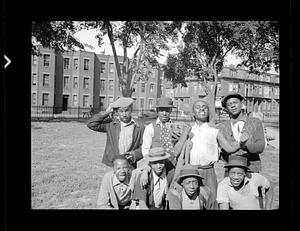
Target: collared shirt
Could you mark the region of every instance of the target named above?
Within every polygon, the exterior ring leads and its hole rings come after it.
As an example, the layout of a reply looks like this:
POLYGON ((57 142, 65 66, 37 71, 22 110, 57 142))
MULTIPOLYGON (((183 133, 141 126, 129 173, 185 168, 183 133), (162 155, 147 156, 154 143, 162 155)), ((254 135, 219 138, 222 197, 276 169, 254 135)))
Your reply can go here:
POLYGON ((240 189, 236 191, 230 181, 230 177, 226 177, 219 183, 217 193, 217 199, 216 199, 218 203, 229 203, 230 207, 235 210, 260 210, 259 201, 258 187, 261 186, 264 188, 270 188, 270 183, 267 178, 262 175, 258 173, 251 173, 251 178, 245 177, 244 184, 240 189))
POLYGON ((120 121, 120 125, 121 131, 120 129, 119 144, 119 150, 120 154, 125 154, 128 150, 130 147, 132 143, 132 136, 135 123, 135 122, 132 118, 131 121, 127 123, 120 121))
MULTIPOLYGON (((143 155, 144 156, 148 154, 152 144, 152 139, 154 136, 154 128, 152 122, 145 127, 145 129, 143 135, 142 153, 143 155)), ((170 118, 170 120, 164 124, 170 129, 172 127, 173 123, 170 118)), ((162 123, 163 124, 157 117, 156 123, 162 127, 162 123)))
POLYGON ((194 198, 190 199, 188 195, 186 193, 184 189, 182 191, 182 209, 185 210, 199 210, 200 208, 199 200, 199 196, 197 196, 194 198))
POLYGON ((219 157, 219 151, 218 146, 217 137, 219 130, 215 128, 209 126, 208 123, 204 123, 199 126, 196 122, 192 127, 191 131, 194 135, 191 140, 193 144, 192 148, 190 151, 190 164, 195 165, 210 165, 218 161, 219 157))
POLYGON ((127 178, 124 182, 120 182, 114 174, 112 185, 115 192, 118 200, 118 204, 120 205, 124 205, 128 203, 131 199, 132 190, 131 189, 129 185, 129 181, 127 178))
POLYGON ((155 207, 159 208, 162 202, 162 199, 165 194, 166 194, 167 190, 167 184, 166 171, 164 168, 164 170, 160 177, 158 177, 152 170, 153 178, 154 187, 153 191, 153 195, 155 207))

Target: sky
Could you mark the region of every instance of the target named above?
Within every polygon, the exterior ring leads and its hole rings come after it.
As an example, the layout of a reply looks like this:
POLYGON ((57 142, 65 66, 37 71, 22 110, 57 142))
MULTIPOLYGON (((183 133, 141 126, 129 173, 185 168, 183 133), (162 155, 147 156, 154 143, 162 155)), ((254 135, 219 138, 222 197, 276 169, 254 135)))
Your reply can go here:
MULTIPOLYGON (((98 42, 96 38, 95 40, 96 30, 94 29, 90 30, 82 30, 74 34, 75 37, 81 42, 85 44, 88 44, 94 47, 94 49, 91 49, 87 47, 85 48, 87 52, 88 51, 94 52, 97 54, 99 54, 104 51, 106 55, 113 55, 112 50, 108 36, 105 36, 103 39, 104 45, 101 47, 98 46, 98 42)), ((164 56, 158 58, 158 62, 162 64, 165 64, 167 57, 168 53, 169 53, 173 54, 177 52, 176 45, 177 44, 169 44, 171 49, 170 51, 163 51, 160 53, 164 56)), ((229 53, 225 58, 225 61, 224 66, 232 65, 236 65, 240 63, 241 63, 241 59, 237 58, 233 55, 229 53)), ((123 56, 123 51, 122 47, 118 46, 118 44, 116 41, 115 45, 117 53, 119 56, 123 56)), ((134 51, 134 49, 128 49, 128 58, 132 58, 134 51)), ((274 73, 279 74, 274 71, 270 71, 270 73, 274 73)))

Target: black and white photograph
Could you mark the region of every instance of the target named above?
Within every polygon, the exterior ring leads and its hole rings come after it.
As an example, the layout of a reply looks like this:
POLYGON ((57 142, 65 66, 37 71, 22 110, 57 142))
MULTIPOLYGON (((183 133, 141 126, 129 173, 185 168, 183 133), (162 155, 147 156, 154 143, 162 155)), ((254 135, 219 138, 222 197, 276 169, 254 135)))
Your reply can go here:
POLYGON ((279 171, 280 95, 280 26, 277 20, 181 21, 31 21, 31 101, 30 105, 31 133, 31 210, 83 209, 104 210, 278 210, 283 202, 279 200, 279 171))

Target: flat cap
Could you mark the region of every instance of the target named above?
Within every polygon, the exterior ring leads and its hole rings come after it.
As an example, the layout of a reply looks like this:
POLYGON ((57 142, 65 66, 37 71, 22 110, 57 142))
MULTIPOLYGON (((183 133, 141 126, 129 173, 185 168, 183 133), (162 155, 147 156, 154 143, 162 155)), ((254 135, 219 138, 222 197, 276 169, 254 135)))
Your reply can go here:
POLYGON ((127 107, 131 105, 134 101, 134 99, 127 97, 122 97, 118 98, 114 103, 113 101, 112 108, 114 108, 127 107))

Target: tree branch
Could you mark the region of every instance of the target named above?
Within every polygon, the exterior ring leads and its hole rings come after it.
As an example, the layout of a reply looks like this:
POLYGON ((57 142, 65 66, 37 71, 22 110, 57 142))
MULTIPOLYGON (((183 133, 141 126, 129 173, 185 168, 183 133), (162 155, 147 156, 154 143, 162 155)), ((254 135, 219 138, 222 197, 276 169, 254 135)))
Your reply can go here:
POLYGON ((117 71, 117 73, 119 81, 120 84, 123 85, 125 84, 123 79, 122 76, 120 68, 120 63, 119 65, 118 57, 116 51, 116 49, 114 43, 112 28, 112 26, 109 21, 105 21, 105 26, 107 30, 109 39, 111 44, 114 57, 115 64, 117 71))

